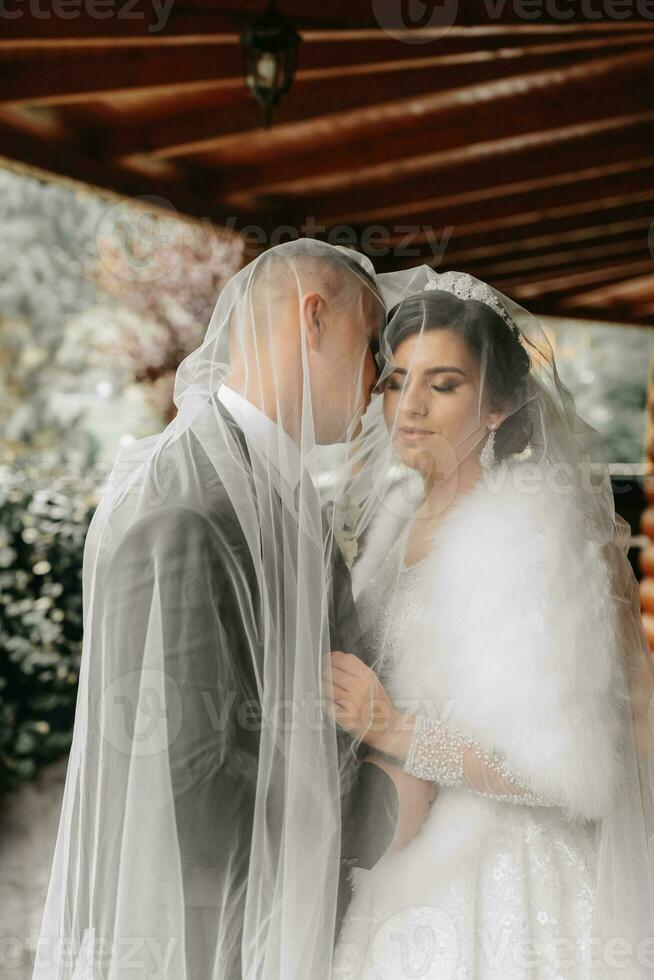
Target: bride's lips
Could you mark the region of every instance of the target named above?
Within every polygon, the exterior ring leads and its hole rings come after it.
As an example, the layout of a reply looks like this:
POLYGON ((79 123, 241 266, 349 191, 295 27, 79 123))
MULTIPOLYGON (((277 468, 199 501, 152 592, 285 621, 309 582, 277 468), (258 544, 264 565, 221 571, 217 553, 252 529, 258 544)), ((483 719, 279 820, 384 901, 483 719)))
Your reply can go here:
POLYGON ((403 426, 398 428, 397 431, 401 437, 408 443, 412 444, 427 436, 434 434, 429 430, 425 430, 417 427, 409 426, 403 426))

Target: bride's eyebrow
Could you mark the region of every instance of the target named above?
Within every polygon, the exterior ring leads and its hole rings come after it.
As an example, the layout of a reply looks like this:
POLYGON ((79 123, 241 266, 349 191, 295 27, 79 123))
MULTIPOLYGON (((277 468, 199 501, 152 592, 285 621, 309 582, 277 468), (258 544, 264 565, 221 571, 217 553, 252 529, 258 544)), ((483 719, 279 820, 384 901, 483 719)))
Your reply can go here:
MULTIPOLYGON (((443 365, 425 369, 422 373, 426 378, 441 373, 455 373, 465 378, 467 376, 465 371, 460 368, 453 365, 443 365)), ((396 367, 391 370, 390 375, 395 374, 405 377, 410 373, 406 368, 396 367)))
POLYGON ((423 373, 429 376, 440 373, 456 373, 465 377, 465 372, 461 369, 452 365, 444 365, 426 369, 423 373))
MULTIPOLYGON (((430 368, 424 370, 422 374, 429 376, 440 373, 457 373, 464 377, 467 375, 461 368, 451 365, 444 365, 430 368)), ((394 367, 390 373, 405 376, 409 373, 406 368, 398 367, 394 367)))

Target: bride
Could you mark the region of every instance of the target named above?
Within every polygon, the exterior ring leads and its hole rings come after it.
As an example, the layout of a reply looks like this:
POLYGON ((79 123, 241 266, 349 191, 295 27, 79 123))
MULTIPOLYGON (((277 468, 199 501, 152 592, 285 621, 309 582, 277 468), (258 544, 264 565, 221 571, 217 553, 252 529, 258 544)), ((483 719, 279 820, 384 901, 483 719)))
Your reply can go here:
POLYGON ((433 783, 434 798, 419 834, 408 841, 398 833, 392 847, 371 870, 352 869, 353 896, 335 950, 333 980, 405 980, 410 977, 462 980, 572 980, 654 977, 654 782, 651 723, 652 665, 641 625, 635 581, 626 557, 628 527, 614 512, 610 480, 597 433, 576 415, 571 395, 559 379, 546 335, 528 313, 481 282, 460 272, 440 275, 425 267, 379 277, 390 312, 384 338, 383 396, 369 413, 371 499, 382 501, 369 524, 352 576, 365 643, 377 673, 348 651, 335 651, 323 674, 332 718, 367 745, 377 765, 400 761, 408 778, 433 783))

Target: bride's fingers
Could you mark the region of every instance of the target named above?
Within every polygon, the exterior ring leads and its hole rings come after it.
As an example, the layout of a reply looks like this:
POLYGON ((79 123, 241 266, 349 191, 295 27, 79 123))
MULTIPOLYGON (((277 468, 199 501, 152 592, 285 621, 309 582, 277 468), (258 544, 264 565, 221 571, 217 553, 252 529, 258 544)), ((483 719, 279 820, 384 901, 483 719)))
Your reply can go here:
POLYGON ((367 678, 364 678, 360 675, 355 675, 336 666, 332 668, 331 675, 335 682, 341 686, 357 693, 363 684, 367 686, 367 678))
POLYGON ((331 655, 333 669, 338 668, 355 677, 361 677, 367 674, 370 669, 358 656, 340 651, 333 651, 331 655))
POLYGON ((324 688, 325 696, 337 703, 345 702, 348 698, 348 692, 342 689, 334 687, 332 684, 326 683, 324 688))
POLYGON ((353 703, 361 700, 357 696, 356 692, 348 685, 339 683, 338 681, 333 681, 329 678, 323 678, 324 689, 333 693, 333 695, 339 697, 341 699, 347 699, 353 703))
POLYGON ((328 706, 335 706, 336 710, 353 717, 357 712, 357 706, 355 701, 345 692, 335 691, 326 689, 324 700, 328 706))
POLYGON ((327 675, 322 675, 323 689, 328 694, 342 698, 348 697, 352 700, 352 693, 348 687, 339 683, 329 676, 327 675))
POLYGON ((329 701, 325 707, 326 714, 334 721, 340 724, 348 717, 347 712, 337 702, 329 701))
POLYGON ((351 686, 348 680, 348 676, 339 672, 330 675, 326 673, 322 674, 323 680, 326 684, 333 684, 334 687, 337 687, 344 691, 350 690, 351 686))
POLYGON ((343 669, 335 665, 331 672, 334 679, 341 685, 348 688, 354 693, 361 697, 367 697, 376 693, 378 689, 375 676, 369 668, 365 668, 365 673, 354 674, 343 669))

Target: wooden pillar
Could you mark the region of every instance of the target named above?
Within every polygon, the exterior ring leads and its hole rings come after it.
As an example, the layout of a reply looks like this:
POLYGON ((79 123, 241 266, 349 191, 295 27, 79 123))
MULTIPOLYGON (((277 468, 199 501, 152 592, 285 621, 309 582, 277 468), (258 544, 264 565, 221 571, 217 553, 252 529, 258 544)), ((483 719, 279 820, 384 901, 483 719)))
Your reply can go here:
POLYGON ((645 443, 645 453, 648 471, 644 481, 644 489, 646 504, 642 514, 640 527, 642 534, 649 538, 650 543, 640 551, 639 565, 643 575, 640 584, 640 592, 642 615, 645 632, 651 649, 654 651, 654 356, 650 363, 648 394, 646 408, 647 415, 645 443))

